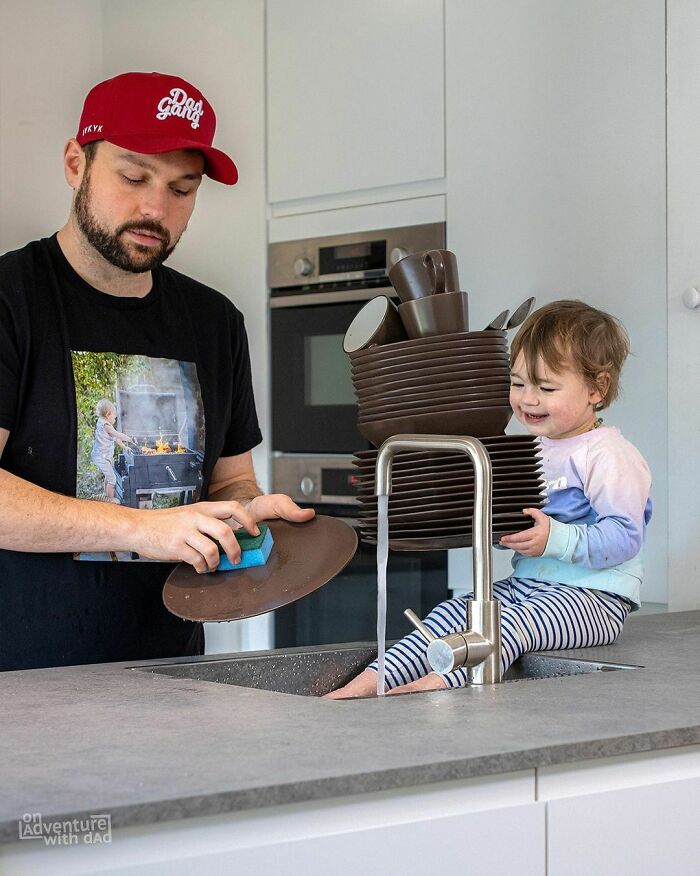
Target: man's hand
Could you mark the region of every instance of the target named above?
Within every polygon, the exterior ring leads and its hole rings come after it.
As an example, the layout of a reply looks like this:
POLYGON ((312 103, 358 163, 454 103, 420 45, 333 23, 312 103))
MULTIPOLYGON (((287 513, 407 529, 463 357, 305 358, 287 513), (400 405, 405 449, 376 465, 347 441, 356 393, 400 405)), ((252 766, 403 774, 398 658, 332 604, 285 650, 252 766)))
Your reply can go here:
POLYGON ((535 508, 523 508, 523 514, 530 516, 536 521, 534 527, 525 530, 511 535, 503 536, 500 540, 500 544, 525 556, 538 557, 542 555, 545 549, 549 535, 550 525, 550 518, 540 510, 535 508))
POLYGON ((284 494, 264 494, 255 497, 243 505, 256 521, 275 519, 281 519, 293 522, 305 522, 315 517, 315 511, 311 509, 302 509, 288 496, 284 494))
POLYGON ((242 503, 234 500, 220 501, 206 501, 187 506, 145 512, 141 518, 134 549, 140 554, 151 559, 167 561, 184 561, 193 566, 198 573, 215 571, 219 564, 219 551, 214 539, 220 543, 231 563, 235 565, 240 561, 241 551, 233 530, 242 527, 253 536, 259 534, 258 521, 280 518, 294 522, 304 522, 314 517, 314 509, 300 509, 289 496, 281 494, 261 495, 242 503))
POLYGON ((184 561, 193 566, 198 573, 213 571, 219 566, 219 550, 213 539, 220 543, 231 563, 235 565, 240 561, 241 551, 232 528, 241 526, 253 536, 258 535, 257 518, 243 504, 233 501, 203 502, 175 508, 143 511, 134 540, 134 549, 140 554, 151 559, 166 561, 184 561))

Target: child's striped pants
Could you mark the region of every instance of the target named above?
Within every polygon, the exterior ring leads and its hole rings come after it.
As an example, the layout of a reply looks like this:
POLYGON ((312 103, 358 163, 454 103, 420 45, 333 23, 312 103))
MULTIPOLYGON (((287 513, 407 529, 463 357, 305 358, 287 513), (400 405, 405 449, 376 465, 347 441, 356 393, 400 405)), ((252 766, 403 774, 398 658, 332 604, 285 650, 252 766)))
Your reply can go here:
MULTIPOLYGON (((503 672, 519 657, 526 652, 584 647, 611 644, 618 636, 631 607, 627 600, 611 593, 556 584, 550 584, 511 577, 493 584, 494 597, 501 601, 502 651, 501 663, 503 672)), ((419 631, 414 631, 386 651, 386 690, 392 689, 418 679, 431 672, 426 656, 427 643, 419 631)), ((425 625, 438 637, 465 630, 466 605, 467 597, 455 597, 437 605, 424 620, 425 625)), ((466 685, 467 671, 461 668, 441 676, 450 688, 466 685)), ((368 667, 377 671, 376 661, 368 667)))

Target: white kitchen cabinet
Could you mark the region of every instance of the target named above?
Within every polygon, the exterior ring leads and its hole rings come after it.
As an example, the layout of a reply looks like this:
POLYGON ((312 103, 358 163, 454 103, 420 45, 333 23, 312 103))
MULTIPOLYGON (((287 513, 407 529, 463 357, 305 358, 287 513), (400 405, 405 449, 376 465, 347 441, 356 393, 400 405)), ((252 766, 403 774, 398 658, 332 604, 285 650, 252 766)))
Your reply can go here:
POLYGON ((700 808, 700 778, 666 784, 613 791, 557 801, 547 804, 548 844, 548 876, 619 876, 624 873, 639 876, 657 876, 662 873, 683 875, 697 872, 700 855, 700 837, 697 831, 697 815, 700 808))
MULTIPOLYGON (((700 54, 697 47, 700 30, 700 4, 695 0, 667 0, 668 103, 668 395, 669 581, 675 582, 669 592, 669 609, 674 610, 700 608, 700 551, 697 546, 697 535, 700 528, 700 466, 697 461, 700 448, 700 308, 690 310, 682 302, 683 292, 689 287, 700 287, 700 106, 700 54)), ((656 400, 652 398, 652 414, 656 400)))
POLYGON ((349 876, 400 873, 404 876, 423 876, 427 872, 483 872, 498 876, 545 876, 545 809, 535 802, 535 775, 533 769, 520 772, 248 811, 115 831, 111 846, 76 846, 45 850, 24 842, 0 851, 0 872, 11 872, 16 876, 65 876, 79 874, 131 874, 135 876, 218 876, 223 873, 251 876, 283 873, 287 876, 349 876))
POLYGON ((700 843, 696 825, 700 799, 700 746, 695 745, 454 781, 165 822, 114 830, 111 845, 48 848, 24 841, 0 848, 0 872, 21 876, 130 873, 134 876, 214 876, 227 871, 246 876, 283 872, 289 876, 351 876, 395 872, 417 876, 431 870, 492 874, 496 876, 632 876, 686 876, 697 871, 700 843))
MULTIPOLYGON (((654 516, 648 532, 643 600, 666 603, 667 523, 666 165, 665 154, 665 8, 663 0, 543 0, 519 4, 508 0, 446 0, 446 182, 448 247, 458 256, 462 288, 469 292, 471 328, 479 329, 505 307, 512 308, 533 294, 539 305, 560 298, 579 298, 612 312, 624 322, 631 336, 633 352, 622 375, 622 397, 602 416, 638 446, 652 468, 654 516)), ((508 572, 508 557, 498 555, 500 575, 508 572)), ((697 509, 698 496, 688 498, 697 509)), ((697 147, 692 155, 697 172, 697 147)))
POLYGON ((660 753, 654 758, 644 755, 600 761, 567 768, 548 768, 538 771, 538 799, 547 802, 547 846, 548 876, 619 876, 626 874, 637 876, 657 876, 662 873, 677 876, 698 872, 700 856, 700 836, 697 830, 697 816, 700 809, 700 750, 696 747, 660 753))
POLYGON ((353 0, 352 4, 339 0, 267 0, 268 202, 273 203, 440 178, 444 177, 444 65, 442 0, 353 0))

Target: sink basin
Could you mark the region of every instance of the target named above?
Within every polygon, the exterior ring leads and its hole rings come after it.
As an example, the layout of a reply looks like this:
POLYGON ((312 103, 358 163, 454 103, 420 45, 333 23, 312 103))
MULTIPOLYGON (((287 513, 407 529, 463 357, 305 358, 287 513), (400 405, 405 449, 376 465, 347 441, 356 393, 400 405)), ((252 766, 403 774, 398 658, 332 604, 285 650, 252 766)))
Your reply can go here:
MULTIPOLYGON (((129 671, 144 671, 173 677, 227 684, 297 695, 318 697, 346 683, 372 661, 376 655, 376 646, 370 643, 352 643, 350 644, 315 646, 266 652, 253 652, 232 656, 214 657, 210 659, 190 658, 186 661, 130 667, 129 671)), ((523 656, 510 667, 504 678, 505 682, 525 681, 608 671, 640 668, 635 666, 530 653, 523 656)), ((348 700, 336 700, 328 702, 348 702, 348 700)))

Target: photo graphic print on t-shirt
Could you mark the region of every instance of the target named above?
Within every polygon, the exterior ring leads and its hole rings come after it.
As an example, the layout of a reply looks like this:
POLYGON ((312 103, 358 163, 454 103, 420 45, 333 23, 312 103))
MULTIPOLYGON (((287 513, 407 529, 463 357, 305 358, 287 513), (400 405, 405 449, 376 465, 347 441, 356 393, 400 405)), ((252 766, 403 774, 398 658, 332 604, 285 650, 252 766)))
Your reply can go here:
MULTIPOLYGON (((200 385, 195 364, 178 360, 117 353, 71 351, 75 384, 78 432, 76 497, 104 501, 136 508, 164 508, 197 502, 200 496, 205 445, 205 422, 200 385)), ((139 555, 130 552, 98 553, 83 552, 73 556, 81 560, 139 560, 139 555)))

